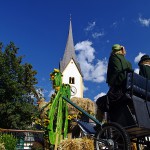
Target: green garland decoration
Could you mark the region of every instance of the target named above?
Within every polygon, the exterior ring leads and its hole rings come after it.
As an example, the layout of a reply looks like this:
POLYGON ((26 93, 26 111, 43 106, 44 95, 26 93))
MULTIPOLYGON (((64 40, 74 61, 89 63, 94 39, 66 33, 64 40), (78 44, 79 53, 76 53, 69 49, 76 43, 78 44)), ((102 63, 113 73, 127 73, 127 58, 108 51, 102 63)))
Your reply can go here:
POLYGON ((51 103, 48 114, 49 122, 47 129, 48 129, 48 135, 50 144, 54 145, 57 139, 58 144, 59 144, 61 139, 67 137, 68 129, 68 109, 67 102, 62 99, 63 96, 68 97, 70 100, 70 86, 67 84, 62 84, 62 76, 61 72, 57 69, 53 69, 55 70, 50 74, 52 82, 53 82, 53 87, 55 90, 55 97, 54 94, 52 100, 51 98, 51 103))

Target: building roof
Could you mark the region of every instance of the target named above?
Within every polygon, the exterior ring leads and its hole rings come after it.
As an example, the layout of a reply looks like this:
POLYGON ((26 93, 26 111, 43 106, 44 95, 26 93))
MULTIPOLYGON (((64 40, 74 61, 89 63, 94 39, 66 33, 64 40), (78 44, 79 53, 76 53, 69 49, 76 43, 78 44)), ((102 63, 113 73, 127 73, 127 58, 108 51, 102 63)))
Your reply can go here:
POLYGON ((77 61, 74 47, 73 37, 72 30, 72 25, 71 20, 70 18, 70 23, 68 37, 65 50, 64 55, 62 61, 61 59, 59 66, 60 64, 59 68, 61 72, 63 72, 70 61, 72 59, 73 59, 81 75, 82 75, 82 74, 81 70, 80 65, 77 61))

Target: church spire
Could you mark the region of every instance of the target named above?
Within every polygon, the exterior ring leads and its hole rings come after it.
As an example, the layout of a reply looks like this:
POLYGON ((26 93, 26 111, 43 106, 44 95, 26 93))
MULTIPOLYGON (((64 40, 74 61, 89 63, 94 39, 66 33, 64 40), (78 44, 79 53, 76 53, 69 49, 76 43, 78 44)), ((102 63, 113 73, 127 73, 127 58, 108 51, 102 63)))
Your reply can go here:
POLYGON ((71 18, 70 19, 70 23, 68 37, 67 41, 64 55, 63 59, 66 60, 66 59, 69 60, 72 58, 75 60, 75 53, 74 44, 72 31, 72 27, 71 18))
POLYGON ((62 61, 60 61, 60 70, 62 73, 72 58, 74 60, 76 65, 77 65, 77 69, 78 68, 80 73, 82 74, 81 71, 79 63, 77 62, 75 53, 74 44, 72 31, 72 27, 71 16, 70 14, 70 21, 69 30, 68 37, 65 50, 64 55, 62 61))

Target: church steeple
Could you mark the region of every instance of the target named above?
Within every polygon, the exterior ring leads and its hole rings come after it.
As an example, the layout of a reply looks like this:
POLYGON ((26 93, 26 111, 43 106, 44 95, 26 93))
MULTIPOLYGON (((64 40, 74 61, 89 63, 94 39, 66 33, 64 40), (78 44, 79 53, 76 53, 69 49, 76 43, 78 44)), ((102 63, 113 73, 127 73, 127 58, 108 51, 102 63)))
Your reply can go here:
POLYGON ((76 58, 74 46, 72 30, 72 23, 70 18, 70 21, 68 37, 64 53, 63 58, 60 62, 60 64, 59 68, 62 74, 62 83, 71 85, 70 86, 71 92, 71 98, 74 97, 83 97, 83 78, 81 71, 80 66, 76 58))
POLYGON ((75 61, 75 55, 74 44, 73 40, 72 27, 71 19, 70 18, 70 23, 68 37, 67 41, 64 55, 63 60, 65 60, 65 62, 71 61, 70 60, 72 57, 75 61))
POLYGON ((60 61, 60 70, 62 73, 70 61, 72 59, 73 59, 78 69, 81 74, 82 75, 79 63, 77 62, 75 53, 74 44, 72 30, 72 26, 71 17, 70 19, 70 23, 69 28, 68 37, 65 50, 64 55, 62 61, 60 61))

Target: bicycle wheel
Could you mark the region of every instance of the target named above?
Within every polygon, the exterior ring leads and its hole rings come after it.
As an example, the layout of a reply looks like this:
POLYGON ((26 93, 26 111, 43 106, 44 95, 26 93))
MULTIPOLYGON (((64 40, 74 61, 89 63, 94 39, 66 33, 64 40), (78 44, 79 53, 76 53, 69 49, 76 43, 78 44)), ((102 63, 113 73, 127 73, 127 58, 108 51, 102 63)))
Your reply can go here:
POLYGON ((101 130, 96 134, 95 147, 98 150, 131 150, 130 143, 130 139, 127 133, 124 128, 119 125, 120 124, 114 123, 108 123, 103 125, 101 130))

